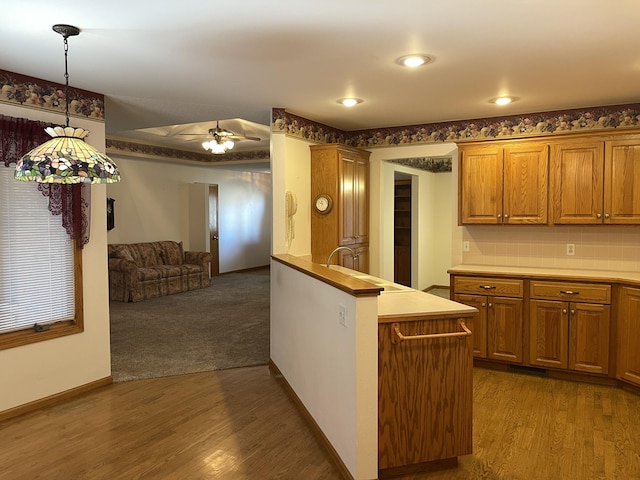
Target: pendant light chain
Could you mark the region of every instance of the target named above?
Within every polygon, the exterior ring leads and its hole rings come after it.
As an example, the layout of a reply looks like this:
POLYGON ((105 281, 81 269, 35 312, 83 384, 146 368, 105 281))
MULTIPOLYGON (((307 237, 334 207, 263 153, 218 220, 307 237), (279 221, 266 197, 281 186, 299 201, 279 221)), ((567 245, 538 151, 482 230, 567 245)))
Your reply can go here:
POLYGON ((70 122, 69 107, 69 85, 68 62, 67 58, 68 56, 68 35, 63 35, 64 47, 65 72, 64 76, 65 78, 65 94, 66 112, 65 110, 66 118, 66 126, 68 127, 70 122))

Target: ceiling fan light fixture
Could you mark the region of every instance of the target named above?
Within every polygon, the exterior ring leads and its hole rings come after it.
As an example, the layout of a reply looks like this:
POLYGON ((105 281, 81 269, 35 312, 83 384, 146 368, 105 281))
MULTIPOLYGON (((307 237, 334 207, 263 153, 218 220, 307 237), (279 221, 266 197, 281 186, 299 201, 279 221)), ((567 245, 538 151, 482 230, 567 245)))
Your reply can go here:
POLYGON ((17 163, 13 178, 23 181, 34 181, 42 183, 59 183, 66 184, 89 183, 115 183, 120 181, 120 174, 116 165, 107 155, 100 152, 83 140, 89 132, 81 128, 74 128, 69 126, 69 78, 67 66, 68 37, 79 35, 80 29, 74 26, 61 24, 56 24, 51 28, 63 37, 64 48, 65 74, 66 126, 49 127, 44 130, 53 138, 33 149, 21 157, 17 163))
POLYGON ((223 154, 230 150, 234 148, 234 142, 229 139, 225 140, 217 135, 215 138, 209 141, 201 143, 205 150, 210 150, 214 154, 223 154))

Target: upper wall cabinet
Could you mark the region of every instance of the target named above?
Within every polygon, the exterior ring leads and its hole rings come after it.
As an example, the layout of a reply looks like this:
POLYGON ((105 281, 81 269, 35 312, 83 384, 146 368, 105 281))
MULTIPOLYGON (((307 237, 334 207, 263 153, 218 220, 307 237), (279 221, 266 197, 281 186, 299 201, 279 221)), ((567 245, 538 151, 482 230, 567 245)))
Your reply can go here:
POLYGON ((551 189, 552 193, 551 216, 551 224, 640 224, 640 138, 626 138, 608 140, 603 138, 566 139, 553 144, 551 148, 551 189))
POLYGON ((459 147, 460 170, 459 175, 459 224, 546 224, 548 208, 548 178, 549 156, 548 144, 542 142, 516 143, 493 142, 492 144, 474 145, 464 145, 459 147))

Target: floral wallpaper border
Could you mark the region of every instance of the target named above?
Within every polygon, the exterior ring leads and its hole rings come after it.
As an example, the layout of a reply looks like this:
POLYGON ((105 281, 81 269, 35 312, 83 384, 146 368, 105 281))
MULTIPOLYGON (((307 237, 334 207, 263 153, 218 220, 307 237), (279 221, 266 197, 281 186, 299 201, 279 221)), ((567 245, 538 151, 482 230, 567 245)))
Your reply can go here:
MULTIPOLYGON (((0 103, 17 104, 22 106, 42 109, 64 114, 66 109, 66 101, 64 89, 64 85, 7 71, 0 69, 0 103)), ((90 118, 96 120, 104 121, 105 116, 104 101, 104 95, 75 88, 69 86, 69 113, 73 116, 90 118)))
POLYGON ((448 157, 416 157, 414 158, 394 159, 388 160, 388 162, 435 173, 446 172, 452 172, 452 158, 448 157))
POLYGON ((268 161, 271 153, 267 150, 230 152, 223 155, 216 155, 204 153, 200 153, 157 146, 117 140, 106 138, 106 148, 109 150, 122 152, 184 160, 196 161, 204 163, 213 163, 225 161, 240 161, 259 160, 268 161))
POLYGON ((299 116, 288 112, 283 108, 273 108, 272 113, 272 130, 319 143, 341 143, 360 148, 380 147, 447 142, 456 142, 529 137, 539 135, 549 135, 624 128, 640 128, 640 103, 614 106, 595 107, 479 119, 394 127, 346 132, 299 116))

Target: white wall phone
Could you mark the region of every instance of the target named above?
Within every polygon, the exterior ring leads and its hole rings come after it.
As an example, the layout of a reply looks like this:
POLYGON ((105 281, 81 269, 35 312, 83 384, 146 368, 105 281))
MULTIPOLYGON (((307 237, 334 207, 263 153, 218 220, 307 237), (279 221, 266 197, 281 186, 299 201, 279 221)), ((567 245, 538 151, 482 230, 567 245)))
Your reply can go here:
POLYGON ((295 238, 295 223, 293 217, 297 211, 297 199, 295 194, 291 191, 287 191, 285 195, 285 202, 286 224, 286 241, 287 247, 290 247, 292 242, 293 238, 295 238))

